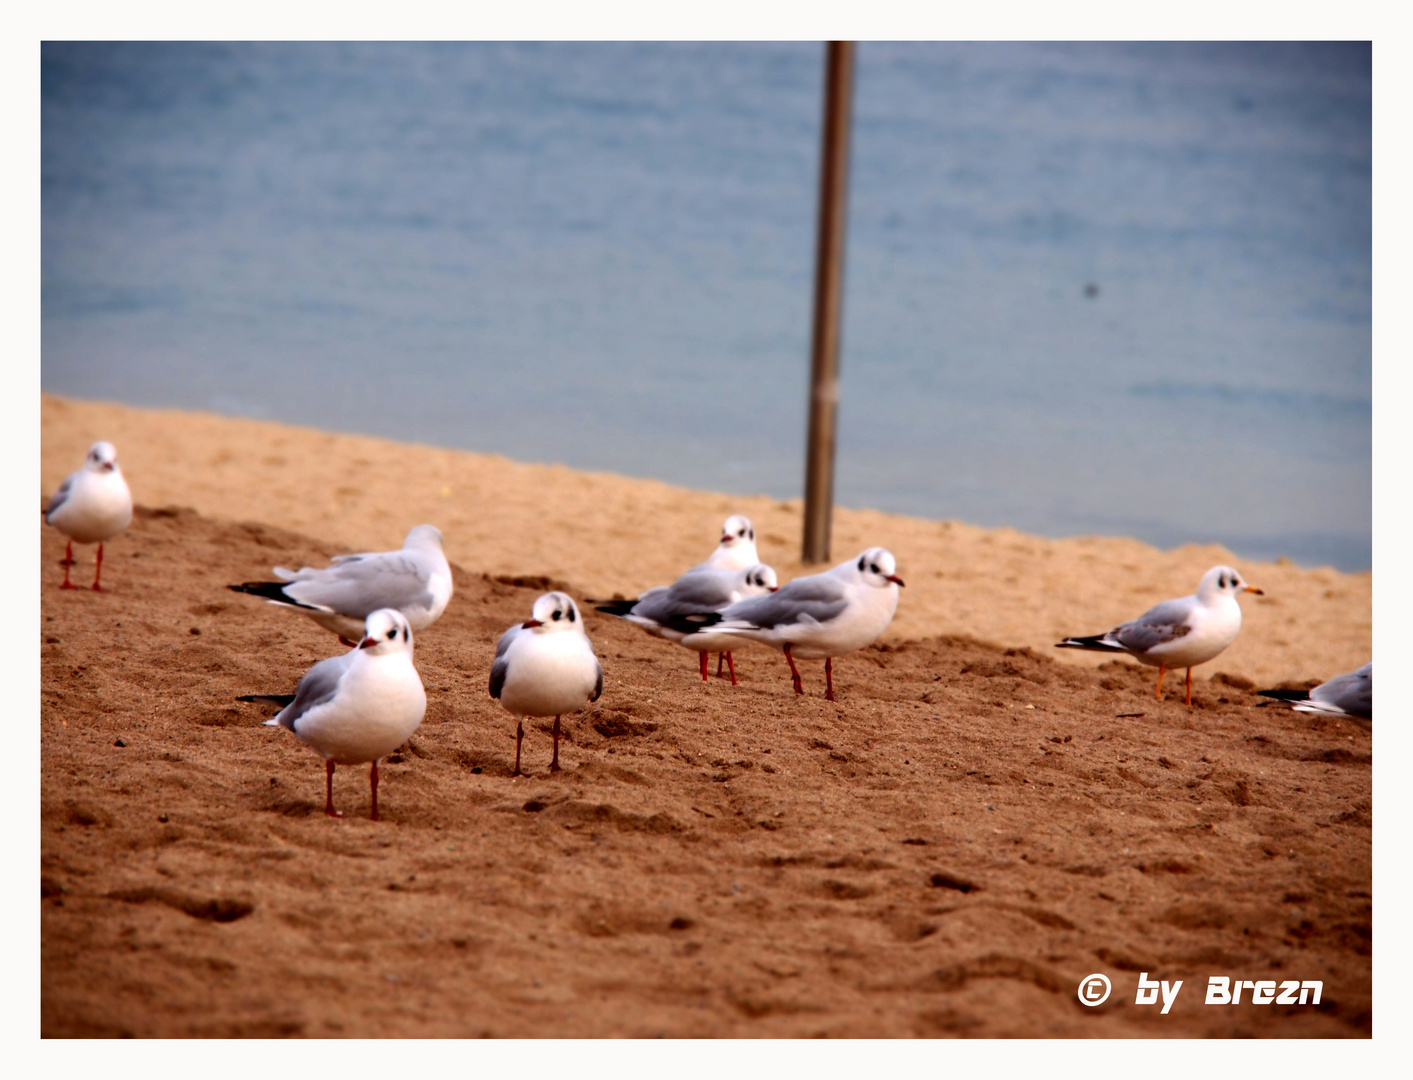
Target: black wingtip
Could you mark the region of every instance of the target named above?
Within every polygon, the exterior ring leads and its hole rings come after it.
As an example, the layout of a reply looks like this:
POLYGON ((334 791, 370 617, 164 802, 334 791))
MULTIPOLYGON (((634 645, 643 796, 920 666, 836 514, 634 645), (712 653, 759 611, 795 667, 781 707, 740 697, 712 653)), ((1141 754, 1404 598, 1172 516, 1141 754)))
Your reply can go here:
POLYGON ((1072 637, 1056 643, 1055 647, 1064 648, 1064 647, 1109 652, 1121 652, 1125 650, 1102 641, 1103 635, 1095 635, 1090 637, 1078 638, 1072 637))
POLYGON ((1258 690, 1257 695, 1284 701, 1309 701, 1309 690, 1258 690))
POLYGON ((629 614, 639 601, 635 600, 608 601, 595 604, 595 610, 620 617, 629 614))
POLYGON ((666 620, 661 625, 681 633, 690 634, 713 626, 722 621, 723 615, 719 612, 704 612, 675 617, 666 620))
POLYGON ((248 695, 238 696, 235 700, 243 702, 275 705, 284 708, 294 701, 295 695, 248 695))

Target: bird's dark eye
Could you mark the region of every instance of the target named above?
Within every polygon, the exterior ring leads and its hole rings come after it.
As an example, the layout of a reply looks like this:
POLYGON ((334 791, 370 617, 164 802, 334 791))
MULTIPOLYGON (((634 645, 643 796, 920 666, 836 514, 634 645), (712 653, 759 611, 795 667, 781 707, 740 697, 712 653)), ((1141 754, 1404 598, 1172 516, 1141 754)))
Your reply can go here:
POLYGON ((879 568, 876 564, 870 564, 870 570, 874 573, 879 573, 881 572, 879 568))
POLYGON ((410 640, 410 632, 409 628, 404 628, 402 634, 404 641, 410 640))
POLYGON ((754 532, 753 528, 747 531, 749 531, 749 536, 751 540, 754 540, 754 532))
POLYGON ((866 560, 862 557, 861 557, 858 564, 858 568, 861 573, 865 568, 865 564, 866 560))
POLYGON ((394 640, 397 636, 397 629, 398 628, 394 627, 389 630, 386 636, 390 640, 394 640))
POLYGON ((574 609, 569 609, 567 617, 570 622, 574 622, 576 617, 574 609))
POLYGON ((558 608, 553 612, 552 619, 555 621, 559 621, 562 617, 562 613, 558 608))

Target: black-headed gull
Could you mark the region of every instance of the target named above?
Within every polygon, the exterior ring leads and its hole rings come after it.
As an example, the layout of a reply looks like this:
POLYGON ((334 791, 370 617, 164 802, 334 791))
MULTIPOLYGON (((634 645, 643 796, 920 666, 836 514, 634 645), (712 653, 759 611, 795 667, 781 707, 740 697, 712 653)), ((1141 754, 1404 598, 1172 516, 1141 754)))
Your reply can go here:
POLYGON ((499 640, 489 679, 489 694, 517 719, 515 775, 520 775, 523 717, 554 716, 552 772, 561 771, 558 759, 561 716, 599 699, 603 686, 603 675, 574 600, 562 592, 550 592, 539 597, 533 605, 531 618, 506 630, 499 640))
POLYGON ((1263 590, 1247 584, 1235 569, 1217 565, 1204 574, 1194 595, 1163 602, 1132 621, 1124 623, 1105 633, 1088 637, 1072 637, 1057 643, 1057 647, 1081 648, 1093 651, 1126 653, 1145 664, 1159 668, 1155 697, 1160 701, 1163 676, 1168 668, 1186 667, 1186 705, 1191 706, 1191 668, 1216 657, 1235 640, 1241 627, 1242 612, 1236 596, 1243 591, 1264 595, 1263 590))
POLYGON ((414 644, 408 620, 395 609, 382 609, 367 616, 362 642, 346 653, 317 662, 301 679, 294 695, 247 695, 237 700, 282 705, 282 710, 265 724, 287 728, 326 759, 326 815, 341 817, 332 802, 332 783, 336 764, 352 765, 370 762, 371 820, 378 820, 378 761, 404 743, 418 727, 427 708, 424 687, 413 663, 414 644))
POLYGON ((676 625, 686 632, 741 637, 783 650, 790 667, 796 694, 805 692, 794 659, 824 659, 828 700, 835 700, 832 682, 832 659, 872 643, 889 626, 897 607, 902 580, 896 573, 896 559, 886 548, 874 547, 826 572, 796 579, 774 592, 738 601, 718 613, 690 615, 676 625))
POLYGON ((1372 661, 1355 671, 1338 675, 1309 690, 1257 690, 1260 695, 1284 701, 1296 710, 1311 713, 1346 716, 1367 729, 1371 729, 1372 713, 1372 661))
POLYGON ((346 644, 353 644, 370 612, 390 607, 403 613, 413 630, 419 633, 442 615, 453 593, 452 573, 442 549, 442 533, 432 525, 416 525, 407 535, 402 550, 335 556, 330 566, 321 570, 307 567, 294 571, 275 566, 274 572, 282 582, 251 582, 227 587, 235 591, 262 597, 272 603, 301 611, 321 626, 339 635, 346 644))
POLYGON ((613 601, 597 605, 597 610, 615 615, 643 628, 652 634, 699 652, 701 678, 708 681, 708 651, 723 653, 729 666, 732 685, 738 685, 731 650, 733 645, 728 634, 686 633, 677 627, 690 616, 720 611, 741 599, 777 591, 776 572, 768 565, 758 564, 741 570, 701 570, 688 572, 670 586, 662 586, 647 590, 636 600, 613 601))
POLYGON ((111 443, 100 441, 92 445, 82 468, 66 477, 50 500, 44 512, 45 522, 57 528, 69 537, 64 562, 65 574, 61 589, 78 588, 69 581, 70 567, 74 564, 72 548, 74 542, 98 544, 95 577, 91 587, 93 591, 107 592, 100 584, 103 544, 124 530, 131 522, 133 506, 131 494, 116 460, 117 452, 111 443))
POLYGON ((755 531, 750 519, 742 515, 733 515, 724 521, 720 543, 707 560, 691 568, 689 572, 705 570, 743 570, 759 563, 755 539, 755 531))

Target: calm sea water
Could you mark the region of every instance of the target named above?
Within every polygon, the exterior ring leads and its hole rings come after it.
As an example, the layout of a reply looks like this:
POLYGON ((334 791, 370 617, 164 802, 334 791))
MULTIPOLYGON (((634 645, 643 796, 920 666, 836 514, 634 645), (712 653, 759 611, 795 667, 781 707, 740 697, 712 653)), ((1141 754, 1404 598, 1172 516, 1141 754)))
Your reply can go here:
MULTIPOLYGON (((57 393, 266 418, 645 476, 697 487, 792 498, 802 490, 822 65, 820 45, 330 45, 46 44, 42 57, 42 387, 57 393)), ((1059 534, 1130 534, 1160 545, 1218 540, 1244 555, 1367 568, 1371 560, 1371 51, 1365 45, 1084 45, 864 44, 858 51, 836 498, 840 503, 1059 534)))

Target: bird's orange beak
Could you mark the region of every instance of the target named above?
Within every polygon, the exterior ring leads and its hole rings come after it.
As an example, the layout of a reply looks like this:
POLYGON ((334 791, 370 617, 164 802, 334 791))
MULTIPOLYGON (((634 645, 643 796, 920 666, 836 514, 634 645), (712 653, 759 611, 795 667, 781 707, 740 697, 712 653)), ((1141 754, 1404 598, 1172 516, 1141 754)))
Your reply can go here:
POLYGON ((1250 592, 1259 595, 1265 595, 1263 590, 1257 587, 1249 585, 1246 585, 1243 590, 1245 592, 1250 592))

